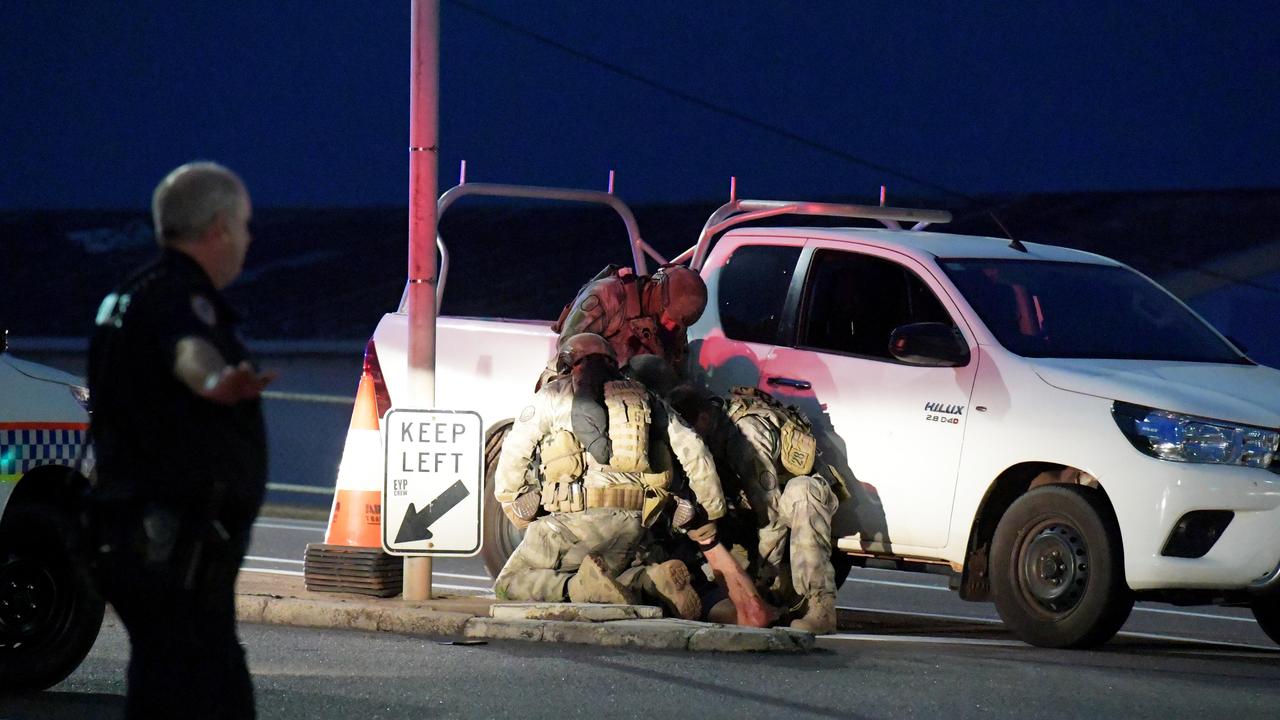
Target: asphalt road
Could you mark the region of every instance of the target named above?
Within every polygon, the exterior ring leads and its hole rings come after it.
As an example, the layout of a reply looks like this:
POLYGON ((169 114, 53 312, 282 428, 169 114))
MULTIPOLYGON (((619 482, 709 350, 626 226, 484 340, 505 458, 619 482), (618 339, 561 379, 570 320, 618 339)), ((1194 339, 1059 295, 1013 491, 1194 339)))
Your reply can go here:
MULTIPOLYGON (((448 645, 436 640, 375 633, 242 624, 262 718, 313 720, 333 718, 569 717, 1008 718, 1273 718, 1280 699, 1280 652, 1243 612, 1212 608, 1186 610, 1154 605, 1139 606, 1122 634, 1098 651, 1053 651, 1026 646, 1002 630, 990 605, 963 603, 945 588, 946 578, 879 570, 855 570, 841 592, 841 634, 820 638, 817 650, 801 656, 674 653, 534 643, 494 642, 479 646, 448 645)), ((127 637, 110 613, 101 636, 83 666, 63 683, 44 693, 0 700, 0 718, 92 720, 122 716, 127 637)), ((266 518, 259 523, 245 572, 302 573, 302 548, 322 539, 323 523, 266 518)), ((441 591, 487 593, 490 583, 479 559, 436 559, 434 580, 441 591)))
MULTIPOLYGON (((964 602, 948 589, 945 576, 855 568, 840 591, 842 642, 864 641, 869 634, 880 643, 886 635, 901 638, 920 637, 926 640, 898 640, 898 644, 933 644, 936 637, 1013 643, 1023 648, 1003 628, 992 604, 964 602)), ((1280 665, 1280 648, 1260 630, 1248 609, 1208 607, 1184 608, 1155 603, 1139 603, 1115 643, 1167 644, 1189 639, 1202 643, 1225 643, 1220 647, 1275 653, 1274 662, 1280 665)), ((323 541, 324 522, 267 518, 259 521, 245 569, 251 571, 302 575, 302 554, 307 543, 323 541)), ((444 592, 488 593, 492 585, 480 558, 437 558, 433 563, 434 586, 444 592)))
MULTIPOLYGON (((288 720, 488 717, 805 718, 1197 718, 1273 718, 1280 698, 1280 664, 1276 653, 1198 644, 1128 640, 1097 651, 1042 651, 1009 641, 975 637, 881 636, 877 639, 825 639, 817 651, 798 656, 655 652, 539 643, 495 642, 480 646, 443 645, 436 640, 376 633, 243 624, 241 632, 253 672, 260 717, 288 720)), ((121 717, 128 643, 117 621, 111 617, 91 655, 74 675, 51 691, 5 701, 0 717, 51 720, 92 720, 121 717)))

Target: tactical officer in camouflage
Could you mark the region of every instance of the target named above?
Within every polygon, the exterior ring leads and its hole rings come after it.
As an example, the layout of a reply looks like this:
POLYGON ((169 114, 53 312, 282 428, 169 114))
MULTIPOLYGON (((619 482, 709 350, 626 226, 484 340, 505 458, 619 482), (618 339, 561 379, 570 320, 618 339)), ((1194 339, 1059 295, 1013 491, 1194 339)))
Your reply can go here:
POLYGON ((660 598, 673 614, 689 619, 699 617, 701 608, 685 565, 675 560, 652 566, 630 567, 647 528, 671 503, 669 492, 675 461, 684 470, 701 511, 685 518, 690 538, 709 545, 715 542, 715 520, 724 514, 725 502, 710 453, 695 432, 664 402, 638 383, 621 378, 611 346, 600 336, 582 333, 565 341, 558 360, 563 373, 546 382, 521 414, 504 441, 495 473, 495 496, 512 522, 528 530, 494 583, 498 598, 518 600, 631 603, 639 591, 660 598))
POLYGON ((673 265, 660 268, 650 276, 637 276, 626 268, 608 267, 581 289, 551 329, 559 333, 560 344, 578 333, 594 333, 603 337, 612 345, 618 365, 625 365, 630 358, 639 354, 653 354, 666 360, 678 373, 682 373, 688 350, 687 328, 703 314, 707 300, 707 289, 699 273, 685 266, 673 265))
POLYGON ((726 407, 697 388, 685 384, 672 392, 671 403, 675 409, 692 422, 717 459, 729 472, 722 474, 725 494, 753 516, 758 533, 756 581, 766 587, 772 584, 794 610, 804 612, 790 627, 822 634, 836 631, 835 574, 831 559, 832 549, 831 520, 840 500, 848 497, 842 486, 812 472, 817 448, 809 424, 795 407, 784 407, 767 393, 751 388, 734 388, 726 407))

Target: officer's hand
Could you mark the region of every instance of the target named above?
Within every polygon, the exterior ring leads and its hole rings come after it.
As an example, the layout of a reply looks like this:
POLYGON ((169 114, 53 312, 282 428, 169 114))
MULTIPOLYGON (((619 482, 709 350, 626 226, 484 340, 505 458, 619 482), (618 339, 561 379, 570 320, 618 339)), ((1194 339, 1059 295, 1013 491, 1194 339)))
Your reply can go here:
POLYGON ((206 399, 219 404, 230 405, 247 400, 258 398, 266 386, 276 379, 279 373, 273 372, 257 373, 249 362, 243 360, 238 366, 225 366, 217 375, 211 375, 206 379, 205 386, 199 394, 206 399))

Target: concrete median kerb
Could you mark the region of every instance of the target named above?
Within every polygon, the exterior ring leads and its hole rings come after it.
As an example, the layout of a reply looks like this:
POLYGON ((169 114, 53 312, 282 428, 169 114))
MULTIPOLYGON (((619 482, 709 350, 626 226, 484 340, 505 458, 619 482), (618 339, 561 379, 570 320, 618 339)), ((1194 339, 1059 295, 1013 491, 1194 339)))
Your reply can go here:
POLYGON ((431 636, 458 636, 474 639, 572 643, 607 647, 720 652, 803 652, 814 647, 814 635, 782 628, 758 629, 662 618, 660 610, 649 606, 554 603, 496 603, 489 599, 472 596, 438 597, 423 603, 407 603, 401 598, 381 598, 307 591, 298 577, 243 573, 237 588, 237 616, 242 622, 387 632, 431 636))

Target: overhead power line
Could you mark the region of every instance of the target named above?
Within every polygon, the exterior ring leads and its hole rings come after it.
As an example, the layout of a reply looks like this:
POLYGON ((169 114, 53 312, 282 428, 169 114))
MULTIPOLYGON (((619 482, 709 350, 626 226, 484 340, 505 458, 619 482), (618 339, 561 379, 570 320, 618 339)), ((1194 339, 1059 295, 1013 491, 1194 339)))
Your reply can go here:
POLYGON ((761 130, 862 167, 899 178, 920 186, 957 197, 972 203, 979 202, 967 194, 948 187, 856 155, 781 127, 764 122, 744 113, 673 87, 662 82, 586 52, 529 29, 461 0, 446 0, 451 4, 474 14, 508 31, 531 39, 571 56, 704 109, 733 119, 761 130))
MULTIPOLYGON (((782 127, 765 122, 744 113, 682 90, 529 29, 463 0, 445 0, 450 4, 469 12, 507 31, 533 40, 575 58, 693 105, 856 165, 904 180, 913 184, 961 199, 974 205, 979 212, 989 214, 1002 231, 1011 238, 1003 223, 996 217, 993 206, 965 193, 949 187, 854 154, 820 141, 804 136, 782 127)), ((1269 292, 1275 293, 1279 291, 1248 279, 1167 260, 1167 265, 1184 270, 1191 270, 1269 292)))

